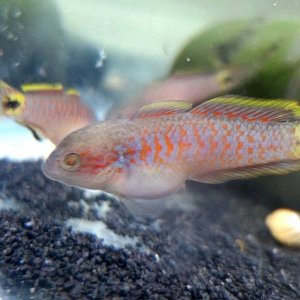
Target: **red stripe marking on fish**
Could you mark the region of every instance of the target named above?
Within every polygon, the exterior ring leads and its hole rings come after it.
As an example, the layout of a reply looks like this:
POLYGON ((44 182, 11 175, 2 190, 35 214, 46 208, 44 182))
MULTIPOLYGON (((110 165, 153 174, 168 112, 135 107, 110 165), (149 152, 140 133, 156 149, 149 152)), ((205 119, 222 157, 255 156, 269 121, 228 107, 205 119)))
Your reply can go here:
POLYGON ((84 163, 84 167, 81 167, 78 171, 82 173, 90 173, 96 175, 99 171, 100 170, 104 169, 113 163, 117 161, 118 157, 118 156, 117 152, 113 152, 108 155, 94 155, 90 154, 90 151, 85 151, 80 153, 81 158, 84 163))
POLYGON ((141 138, 142 148, 140 151, 140 160, 142 161, 146 161, 148 153, 151 152, 152 149, 150 145, 147 143, 145 138, 141 138))
POLYGON ((160 143, 159 144, 159 139, 157 135, 155 135, 154 139, 155 153, 154 158, 154 162, 158 162, 162 159, 160 159, 160 155, 159 155, 162 149, 162 147, 160 143))

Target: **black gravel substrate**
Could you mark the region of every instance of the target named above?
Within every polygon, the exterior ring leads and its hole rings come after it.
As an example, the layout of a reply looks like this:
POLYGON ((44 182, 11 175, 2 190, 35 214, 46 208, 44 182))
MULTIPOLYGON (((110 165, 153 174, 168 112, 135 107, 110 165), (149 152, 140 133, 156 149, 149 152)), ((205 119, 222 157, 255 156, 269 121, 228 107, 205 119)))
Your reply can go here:
POLYGON ((138 215, 132 213, 120 202, 104 195, 87 197, 81 190, 69 187, 46 179, 40 171, 40 162, 13 163, 3 160, 0 164, 0 198, 8 203, 14 201, 21 208, 17 211, 7 210, 0 210, 0 276, 2 299, 181 299, 300 299, 300 251, 281 246, 272 239, 264 225, 264 218, 271 208, 262 205, 255 199, 247 199, 227 190, 225 186, 216 186, 207 190, 202 184, 200 189, 192 185, 193 195, 183 193, 174 197, 176 204, 159 209, 160 214, 138 215), (108 246, 91 234, 77 233, 65 227, 64 222, 70 218, 86 218, 90 220, 101 220, 116 234, 139 238, 138 245, 120 249, 108 246), (86 210, 82 204, 82 200, 89 205, 107 203, 112 207, 106 216, 99 216, 94 209, 86 210), (180 202, 190 205, 181 206, 180 202))

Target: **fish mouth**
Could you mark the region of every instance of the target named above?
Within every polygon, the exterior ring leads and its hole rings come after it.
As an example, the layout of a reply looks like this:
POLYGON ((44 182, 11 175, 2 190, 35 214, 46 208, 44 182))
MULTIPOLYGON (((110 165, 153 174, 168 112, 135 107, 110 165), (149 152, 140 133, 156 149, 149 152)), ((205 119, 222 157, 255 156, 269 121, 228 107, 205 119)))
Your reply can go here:
POLYGON ((47 169, 48 168, 47 163, 47 161, 43 161, 45 162, 42 162, 41 167, 42 173, 47 177, 49 177, 47 169))
POLYGON ((56 165, 58 164, 56 152, 55 154, 55 150, 48 158, 46 161, 42 162, 41 168, 43 173, 47 178, 57 181, 59 181, 59 175, 57 171, 54 171, 58 169, 56 165))
POLYGON ((42 163, 41 168, 43 173, 46 177, 51 179, 55 179, 53 175, 53 172, 49 171, 50 167, 48 161, 46 161, 42 163))

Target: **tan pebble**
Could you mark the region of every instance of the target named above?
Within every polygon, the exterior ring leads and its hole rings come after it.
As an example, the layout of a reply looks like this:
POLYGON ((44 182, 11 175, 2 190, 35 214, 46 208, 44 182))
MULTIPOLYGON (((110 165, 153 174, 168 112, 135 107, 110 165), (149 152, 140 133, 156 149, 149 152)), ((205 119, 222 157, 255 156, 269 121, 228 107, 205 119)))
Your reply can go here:
POLYGON ((288 209, 277 209, 267 216, 265 222, 267 226, 274 238, 283 244, 289 246, 296 247, 300 247, 300 214, 296 211, 288 209))

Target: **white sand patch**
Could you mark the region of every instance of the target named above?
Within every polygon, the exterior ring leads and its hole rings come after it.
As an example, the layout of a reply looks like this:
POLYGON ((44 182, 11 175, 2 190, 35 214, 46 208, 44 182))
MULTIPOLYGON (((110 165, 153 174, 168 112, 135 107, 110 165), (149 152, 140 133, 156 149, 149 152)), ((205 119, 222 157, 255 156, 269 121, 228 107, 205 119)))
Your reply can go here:
POLYGON ((103 240, 104 245, 111 246, 118 248, 124 248, 126 245, 131 246, 135 246, 139 241, 137 237, 133 237, 118 235, 108 228, 106 224, 101 221, 92 221, 76 218, 72 218, 66 221, 66 225, 72 227, 74 231, 80 232, 84 232, 96 235, 98 238, 103 240))
POLYGON ((95 210, 97 215, 100 218, 101 217, 105 218, 107 213, 109 212, 111 208, 108 201, 105 201, 100 205, 96 203, 95 203, 91 206, 93 207, 91 208, 95 210))
POLYGON ((83 189, 84 196, 87 198, 92 198, 96 196, 98 196, 102 194, 103 194, 103 192, 99 190, 85 189, 83 189))
MULTIPOLYGON (((20 209, 20 205, 16 203, 17 202, 11 199, 4 199, 0 198, 0 210, 9 210, 11 209, 16 211, 20 209)), ((0 299, 1 300, 1 297, 0 299)))
POLYGON ((82 199, 80 202, 75 201, 71 201, 67 204, 71 207, 77 208, 82 208, 84 216, 88 216, 87 215, 91 209, 95 211, 98 218, 106 218, 106 215, 110 210, 111 209, 109 201, 104 201, 100 204, 95 202, 90 204, 86 201, 82 199))

